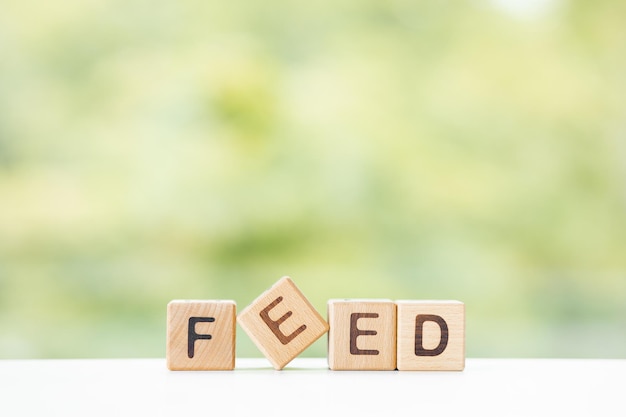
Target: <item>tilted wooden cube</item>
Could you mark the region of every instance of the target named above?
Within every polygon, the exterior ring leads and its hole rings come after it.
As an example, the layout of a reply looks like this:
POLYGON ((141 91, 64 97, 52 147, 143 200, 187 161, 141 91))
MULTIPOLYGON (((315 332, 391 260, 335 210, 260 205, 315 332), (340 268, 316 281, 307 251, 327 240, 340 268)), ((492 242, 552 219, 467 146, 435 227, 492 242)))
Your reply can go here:
POLYGON ((397 351, 397 368, 402 371, 413 370, 462 371, 465 365, 465 305, 460 301, 422 300, 397 300, 398 328, 397 351))
POLYGON ((237 319, 239 324, 265 356, 269 359, 275 369, 280 370, 321 336, 328 331, 328 324, 309 302, 289 277, 283 277, 268 290, 262 294, 240 313, 237 319))
POLYGON ((236 302, 229 300, 172 300, 167 307, 167 334, 166 355, 167 367, 171 370, 233 370, 235 365, 236 309, 236 302))
POLYGON ((389 300, 336 300, 328 300, 328 319, 330 326, 328 338, 328 358, 329 368, 333 370, 396 370, 396 304, 389 300))

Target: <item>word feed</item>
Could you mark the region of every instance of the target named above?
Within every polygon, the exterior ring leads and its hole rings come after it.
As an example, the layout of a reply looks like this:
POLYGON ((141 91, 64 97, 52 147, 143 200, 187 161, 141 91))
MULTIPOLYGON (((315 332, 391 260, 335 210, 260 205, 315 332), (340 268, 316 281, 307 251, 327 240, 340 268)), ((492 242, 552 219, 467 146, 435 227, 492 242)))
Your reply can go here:
POLYGON ((439 370, 462 371, 465 364, 465 306, 459 301, 390 300, 374 299, 332 299, 328 301, 328 322, 318 313, 289 277, 284 277, 257 298, 236 317, 236 302, 228 300, 174 300, 167 305, 167 365, 170 370, 232 370, 235 366, 235 325, 236 321, 277 370, 283 369, 288 363, 324 334, 328 332, 328 363, 331 370, 439 370))

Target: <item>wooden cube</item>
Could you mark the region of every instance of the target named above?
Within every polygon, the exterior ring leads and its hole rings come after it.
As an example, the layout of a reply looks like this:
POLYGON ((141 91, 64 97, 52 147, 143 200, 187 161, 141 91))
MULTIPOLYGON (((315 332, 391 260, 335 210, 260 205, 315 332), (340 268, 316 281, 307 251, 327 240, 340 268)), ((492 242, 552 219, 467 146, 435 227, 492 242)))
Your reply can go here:
POLYGON ((335 300, 328 300, 328 319, 330 326, 328 338, 328 360, 329 368, 333 370, 396 370, 396 304, 389 300, 335 300))
POLYGON ((328 325, 322 317, 313 307, 289 277, 283 277, 268 290, 262 294, 240 313, 237 319, 239 324, 265 356, 269 359, 275 369, 280 370, 321 336, 328 331, 328 325))
POLYGON ((235 365, 236 309, 236 302, 229 300, 172 300, 167 307, 167 340, 166 349, 167 367, 171 370, 233 370, 235 365))
POLYGON ((465 364, 465 308, 464 303, 456 301, 402 300, 396 302, 398 318, 397 362, 398 370, 463 371, 465 364))

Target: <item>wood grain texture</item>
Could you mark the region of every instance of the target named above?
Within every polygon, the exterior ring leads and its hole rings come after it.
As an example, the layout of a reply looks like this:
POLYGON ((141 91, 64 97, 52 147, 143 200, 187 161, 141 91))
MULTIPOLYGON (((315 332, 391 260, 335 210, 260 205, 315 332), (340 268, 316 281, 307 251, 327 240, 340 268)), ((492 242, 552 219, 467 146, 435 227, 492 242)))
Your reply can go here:
POLYGON ((389 300, 336 300, 328 300, 328 319, 330 326, 328 338, 328 360, 329 368, 333 370, 396 370, 396 304, 389 300))
POLYGON ((172 300, 167 307, 167 333, 166 356, 167 367, 171 370, 231 370, 235 368, 236 302, 229 300, 172 300))
POLYGON ((462 371, 465 366, 465 304, 459 301, 433 300, 397 300, 398 328, 397 353, 397 370, 462 371))
POLYGON ((328 324, 310 303, 289 277, 283 277, 268 290, 262 294, 240 313, 237 320, 240 325, 256 345, 272 364, 275 369, 280 370, 326 332, 329 328, 328 324))

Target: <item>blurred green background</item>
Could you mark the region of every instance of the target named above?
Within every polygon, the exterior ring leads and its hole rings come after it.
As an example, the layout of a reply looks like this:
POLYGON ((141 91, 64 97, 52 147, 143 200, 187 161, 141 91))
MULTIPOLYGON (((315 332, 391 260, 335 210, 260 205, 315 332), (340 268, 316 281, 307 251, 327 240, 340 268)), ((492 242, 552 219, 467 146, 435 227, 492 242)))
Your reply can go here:
MULTIPOLYGON (((290 275, 323 314, 329 298, 459 299, 467 305, 467 355, 471 357, 626 357, 626 3, 621 1, 505 0, 455 2, 440 0, 342 0, 309 2, 90 0, 3 0, 0 6, 0 358, 115 357, 163 357, 165 353, 165 307, 175 298, 235 299, 240 310, 283 275, 290 275)), ((238 333, 238 356, 261 356, 243 332, 238 333)), ((326 356, 325 337, 304 353, 309 356, 326 356)))

